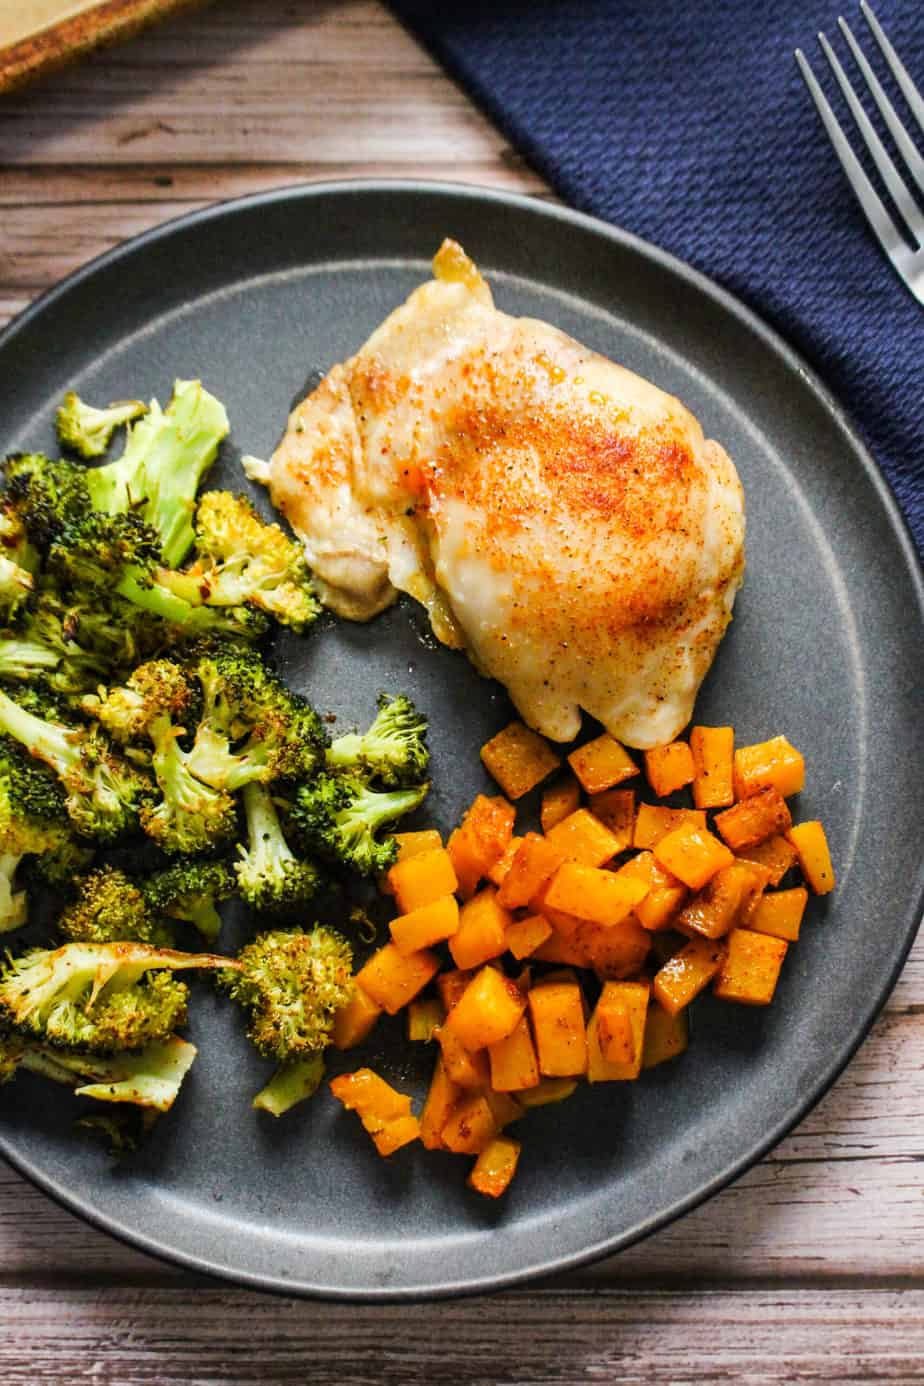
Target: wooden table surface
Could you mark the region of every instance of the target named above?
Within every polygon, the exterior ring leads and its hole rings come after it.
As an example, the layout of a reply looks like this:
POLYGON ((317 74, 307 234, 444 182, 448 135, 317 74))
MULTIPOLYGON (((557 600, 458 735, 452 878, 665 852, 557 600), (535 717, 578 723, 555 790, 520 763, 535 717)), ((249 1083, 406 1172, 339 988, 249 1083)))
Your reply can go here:
MULTIPOLYGON (((687 1382, 924 1381, 924 1187, 924 946, 918 945, 881 1019, 845 1074, 804 1123, 756 1168, 700 1209, 619 1257, 541 1287, 456 1303, 387 1308, 325 1307, 264 1296, 195 1278, 126 1248, 65 1213, 7 1168, 0 1169, 0 1371, 1 1386, 55 1386, 75 1382, 192 1386, 196 1383, 378 1383, 687 1382)), ((303 180, 382 174, 447 178, 549 196, 542 183, 392 17, 372 0, 230 0, 168 21, 159 28, 0 101, 0 323, 87 259, 145 228, 212 201, 303 180)))

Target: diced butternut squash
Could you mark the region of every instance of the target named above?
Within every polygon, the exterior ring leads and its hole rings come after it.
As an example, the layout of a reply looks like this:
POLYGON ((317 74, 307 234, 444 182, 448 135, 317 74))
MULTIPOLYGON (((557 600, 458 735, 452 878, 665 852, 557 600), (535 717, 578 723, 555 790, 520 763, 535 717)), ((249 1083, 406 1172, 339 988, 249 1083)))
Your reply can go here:
POLYGON ((734 929, 726 938, 726 953, 713 986, 714 994, 723 999, 751 1005, 767 1005, 772 1000, 788 945, 786 941, 764 934, 742 929, 734 929))
POLYGON ((477 968, 489 960, 500 956, 506 949, 506 933, 512 919, 509 911, 498 902, 498 893, 494 887, 486 886, 461 907, 459 927, 449 941, 450 952, 458 968, 465 969, 477 968))
POLYGON ((533 951, 531 956, 533 960, 578 967, 589 967, 588 958, 579 940, 579 933, 577 929, 572 937, 567 937, 553 929, 549 937, 533 951))
MULTIPOLYGON (((435 828, 394 834, 398 846, 398 851, 394 865, 424 852, 441 849, 443 845, 441 834, 435 828)), ((382 893, 390 895, 394 893, 385 873, 379 883, 382 893)))
POLYGON ((487 880, 498 888, 502 886, 514 859, 523 841, 521 836, 512 836, 502 856, 489 870, 486 874, 487 880))
POLYGON ((600 867, 613 859, 619 848, 619 839, 587 809, 579 809, 554 827, 547 835, 545 840, 559 852, 561 861, 575 861, 589 866, 600 867))
POLYGON ((524 1109, 517 1098, 508 1093, 496 1091, 491 1087, 486 1087, 483 1094, 492 1112, 497 1130, 502 1131, 507 1126, 520 1119, 524 1114, 524 1109))
POLYGON ((536 1087, 521 1091, 518 1095, 519 1104, 527 1109, 556 1103, 568 1099, 576 1090, 578 1085, 576 1080, 572 1078, 548 1078, 541 1078, 539 1083, 536 1087))
POLYGON ((621 853, 632 846, 635 820, 635 791, 617 788, 605 791, 590 797, 589 806, 591 812, 612 833, 618 844, 616 851, 621 853))
POLYGON ((452 1081, 447 1073, 442 1055, 437 1060, 427 1097, 420 1118, 420 1139, 425 1148, 432 1150, 442 1148, 441 1132, 449 1118, 451 1111, 463 1096, 463 1089, 452 1081))
POLYGON ((370 997, 361 986, 356 985, 350 1000, 336 1011, 332 1031, 332 1043, 337 1049, 346 1050, 359 1045, 371 1031, 382 1012, 382 1007, 370 997))
POLYGON ((481 758, 486 768, 510 799, 517 800, 538 784, 561 764, 561 757, 544 738, 518 721, 513 721, 498 733, 481 748, 481 758))
POLYGON ((665 1010, 653 998, 646 1015, 642 1060, 643 1069, 651 1068, 678 1056, 686 1050, 689 1040, 689 1027, 686 1012, 672 1014, 665 1010))
POLYGON ((777 887, 785 874, 797 862, 797 854, 795 848, 789 840, 781 834, 775 834, 762 842, 738 853, 741 859, 764 867, 768 872, 768 885, 777 887))
POLYGON ((420 853, 394 865, 389 870, 387 879, 402 914, 407 914, 445 896, 453 894, 458 887, 458 881, 450 856, 444 848, 439 848, 420 853))
POLYGON ((734 732, 732 727, 717 727, 693 726, 690 735, 690 747, 694 764, 693 795, 694 803, 698 809, 725 808, 734 802, 733 771, 734 732))
POLYGON ((357 975, 356 981, 374 1002, 390 1014, 396 1014, 426 986, 439 969, 439 959, 435 953, 425 950, 407 955, 402 954, 393 943, 388 943, 371 957, 357 975))
POLYGON ((641 803, 638 807, 634 827, 633 846, 643 850, 651 849, 665 836, 688 821, 705 831, 707 826, 706 815, 704 811, 641 803))
POLYGON ((728 846, 735 852, 742 852, 759 844, 771 836, 788 832, 791 825, 791 816, 786 802, 775 787, 769 785, 715 816, 715 827, 728 846))
POLYGON ((587 1076, 590 1082, 635 1080, 641 1070, 646 1015, 649 1003, 650 989, 648 982, 611 981, 605 983, 588 1027, 587 1036, 588 1063, 587 1076), (626 1060, 608 1060, 602 1051, 600 1033, 600 1007, 604 1013, 616 1001, 621 1002, 629 1017, 632 1036, 631 1056, 626 1060))
POLYGON ((645 751, 644 756, 646 775, 653 791, 659 799, 665 797, 693 782, 695 772, 694 761, 690 746, 684 741, 676 741, 671 743, 645 751))
POLYGON ((815 894, 822 895, 834 890, 835 876, 825 832, 820 821, 814 820, 796 825, 788 832, 788 838, 796 850, 801 870, 808 885, 815 894))
POLYGON ((476 835, 472 829, 463 824, 450 833, 446 848, 458 881, 458 892, 464 901, 469 899, 475 892, 484 874, 485 863, 476 835))
POLYGON ((580 803, 580 787, 575 777, 570 772, 560 776, 544 790, 541 799, 540 818, 542 830, 545 833, 576 810, 580 803))
POLYGON ((507 948, 517 960, 531 955, 552 933, 552 925, 540 914, 534 914, 513 922, 507 928, 506 940, 507 948))
POLYGON ((506 908, 511 909, 528 905, 555 872, 564 859, 563 850, 547 838, 529 831, 524 837, 498 893, 498 902, 506 908))
POLYGON ((534 987, 529 994, 529 1008, 540 1071, 544 1076, 567 1077, 585 1073, 587 1066, 587 1044, 583 996, 578 983, 563 982, 545 982, 534 987))
POLYGON ((443 1146, 454 1153, 467 1154, 479 1154, 499 1133, 491 1106, 484 1095, 473 1094, 462 1098, 452 1110, 441 1132, 443 1146))
POLYGON ((612 991, 598 1003, 595 1012, 597 1041, 602 1057, 609 1063, 631 1063, 635 1057, 636 1045, 630 1012, 624 999, 612 991))
POLYGON ((483 967, 471 981, 446 1022, 466 1049, 474 1051, 496 1044, 514 1030, 526 1009, 526 999, 514 982, 493 967, 483 967))
POLYGON ((667 1013, 675 1015, 687 1007, 718 973, 725 956, 725 946, 723 942, 700 937, 692 939, 666 961, 655 975, 653 982, 653 996, 667 1013))
POLYGON ((580 746, 568 756, 568 761, 586 793, 597 794, 609 789, 638 774, 638 767, 621 743, 606 733, 580 746))
POLYGON ((362 1068, 353 1073, 341 1075, 330 1081, 330 1088, 333 1094, 347 1109, 356 1111, 366 1131, 371 1135, 379 1153, 385 1156, 419 1137, 419 1122, 411 1113, 411 1098, 399 1093, 370 1069, 362 1068))
POLYGON ((424 999, 416 999, 410 1002, 407 1008, 407 1034, 409 1042, 419 1042, 428 1043, 435 1039, 435 1032, 445 1021, 445 1012, 441 1001, 437 996, 424 999))
POLYGON ((487 1055, 484 1050, 470 1051, 463 1046, 455 1033, 448 1025, 444 1025, 434 1032, 441 1049, 446 1074, 458 1087, 468 1090, 481 1089, 488 1085, 490 1078, 490 1073, 487 1055))
POLYGON ((407 955, 446 940, 454 934, 459 926, 459 905, 454 895, 448 895, 392 920, 389 926, 393 942, 401 953, 407 955))
POLYGON ((731 864, 717 871, 701 890, 689 900, 676 917, 672 927, 689 936, 700 935, 709 939, 717 939, 728 933, 733 926, 739 923, 746 909, 762 892, 766 877, 761 869, 749 863, 733 860, 731 864))
POLYGON ((507 1190, 515 1174, 521 1150, 520 1143, 506 1136, 496 1136, 478 1155, 467 1182, 476 1191, 491 1198, 498 1198, 507 1190))
POLYGON ((475 891, 481 879, 488 875, 503 857, 511 840, 515 815, 515 808, 503 797, 478 795, 464 816, 461 824, 450 836, 447 849, 458 878, 458 887, 463 899, 468 899, 475 891))
POLYGON ((700 890, 721 867, 731 865, 733 858, 731 851, 707 830, 701 829, 688 820, 658 841, 653 848, 655 859, 667 870, 692 890, 700 890))
POLYGON ((463 993, 475 974, 473 970, 466 970, 456 969, 440 973, 436 979, 436 986, 445 1011, 447 1016, 463 993))
POLYGON ((809 893, 802 887, 763 894, 748 922, 750 929, 792 942, 798 939, 802 920, 809 893))
POLYGON ((601 980, 617 980, 632 976, 641 970, 649 954, 652 935, 631 915, 616 925, 604 927, 594 924, 582 924, 576 936, 577 945, 585 954, 587 961, 601 980))
POLYGON ((497 1092, 517 1092, 535 1087, 540 1080, 537 1056, 528 1021, 524 1014, 509 1035, 490 1046, 488 1050, 491 1076, 491 1087, 497 1092))
POLYGON ((734 787, 736 798, 743 799, 769 787, 775 788, 782 797, 786 798, 801 791, 804 784, 804 759, 801 753, 792 746, 784 736, 778 736, 767 741, 739 748, 734 752, 733 765, 734 787))
POLYGON ((634 877, 646 885, 647 893, 634 908, 635 917, 644 928, 652 932, 668 928, 688 897, 687 887, 658 863, 651 851, 641 851, 622 866, 617 874, 634 877))
POLYGON ((603 926, 619 924, 646 895, 648 887, 641 880, 576 862, 565 862, 560 866, 544 891, 542 903, 545 913, 548 907, 603 926))

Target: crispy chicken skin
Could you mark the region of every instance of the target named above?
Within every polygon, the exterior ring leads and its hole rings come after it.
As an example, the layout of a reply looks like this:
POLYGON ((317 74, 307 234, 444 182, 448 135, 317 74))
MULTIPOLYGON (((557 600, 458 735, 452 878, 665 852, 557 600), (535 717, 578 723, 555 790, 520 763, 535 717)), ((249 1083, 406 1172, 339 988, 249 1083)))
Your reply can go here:
POLYGON ((325 604, 349 619, 369 619, 405 591, 427 606, 435 635, 446 644, 465 649, 479 670, 504 684, 524 720, 550 738, 566 742, 578 733, 583 708, 629 746, 644 748, 668 742, 683 728, 726 626, 744 570, 743 494, 733 463, 678 400, 541 321, 512 317, 495 309, 489 287, 460 247, 447 239, 434 259, 434 275, 391 314, 353 358, 335 368, 291 414, 287 432, 260 479, 303 541, 325 604))

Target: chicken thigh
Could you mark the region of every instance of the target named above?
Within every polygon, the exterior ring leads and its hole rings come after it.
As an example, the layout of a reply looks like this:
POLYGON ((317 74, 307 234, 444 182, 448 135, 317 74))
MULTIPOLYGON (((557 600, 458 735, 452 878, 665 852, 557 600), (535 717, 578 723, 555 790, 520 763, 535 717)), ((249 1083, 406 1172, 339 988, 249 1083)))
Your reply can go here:
POLYGON ((292 413, 284 439, 259 476, 303 543, 324 603, 345 617, 368 620, 404 591, 425 605, 437 638, 466 652, 480 671, 502 682, 526 723, 556 741, 576 736, 583 708, 624 743, 641 749, 669 742, 683 728, 728 622, 744 568, 744 503, 735 467, 718 443, 705 439, 698 421, 677 399, 543 322, 497 311, 488 285, 458 245, 446 240, 434 259, 434 275, 386 319, 354 357, 334 369, 292 413))

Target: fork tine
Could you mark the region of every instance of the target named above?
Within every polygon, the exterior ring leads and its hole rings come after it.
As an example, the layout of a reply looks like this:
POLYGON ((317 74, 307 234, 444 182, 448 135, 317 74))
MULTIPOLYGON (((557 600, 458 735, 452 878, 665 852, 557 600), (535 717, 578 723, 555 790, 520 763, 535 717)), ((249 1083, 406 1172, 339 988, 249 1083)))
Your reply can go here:
POLYGON ((884 32, 867 0, 861 0, 860 8, 881 49, 886 61, 923 133, 924 131, 924 100, 884 32))
POLYGON ((895 263, 903 263, 910 254, 906 244, 854 153, 833 111, 816 79, 801 49, 795 49, 795 55, 800 71, 824 125, 835 152, 873 230, 888 257, 895 263))
POLYGON ((918 208, 893 161, 879 138, 830 44, 823 33, 818 34, 819 41, 875 165, 898 208, 903 219, 920 244, 924 241, 924 217, 918 208))
POLYGON ((916 148, 890 100, 872 69, 846 21, 841 17, 838 22, 840 28, 852 51, 854 58, 903 158, 919 188, 924 192, 924 159, 916 148))

